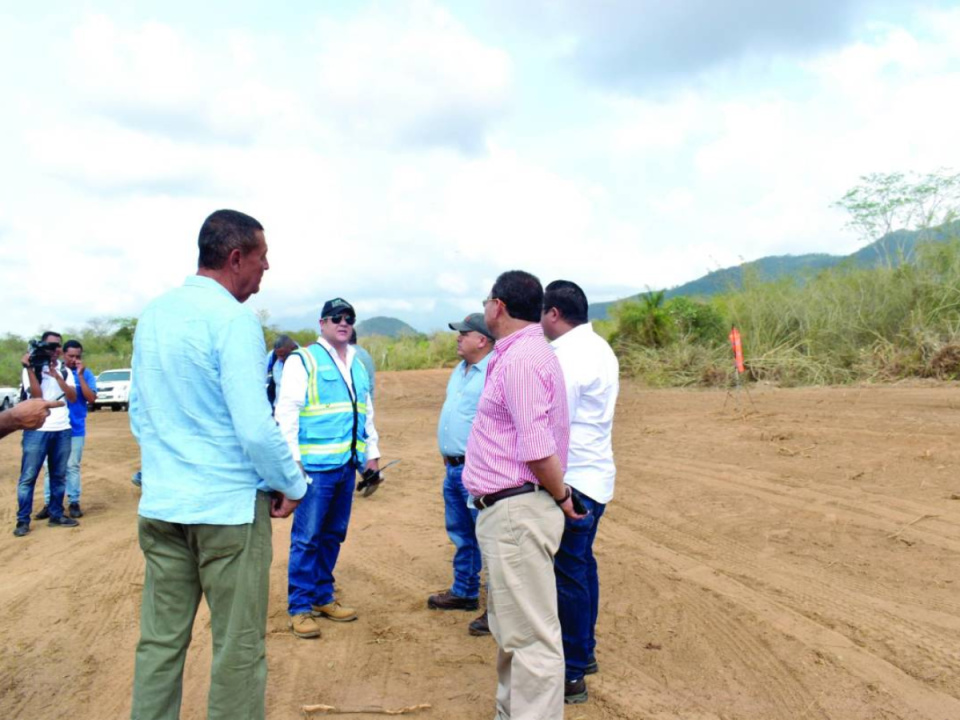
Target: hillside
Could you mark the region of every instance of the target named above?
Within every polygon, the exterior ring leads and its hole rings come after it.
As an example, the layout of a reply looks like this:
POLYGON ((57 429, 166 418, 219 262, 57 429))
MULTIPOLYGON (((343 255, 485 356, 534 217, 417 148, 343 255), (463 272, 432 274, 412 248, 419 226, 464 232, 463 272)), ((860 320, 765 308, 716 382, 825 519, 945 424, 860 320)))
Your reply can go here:
MULTIPOLYGON (((855 267, 872 267, 888 262, 895 266, 912 260, 918 243, 926 241, 943 241, 960 236, 960 220, 938 228, 919 231, 897 230, 849 255, 812 254, 798 255, 769 256, 739 265, 713 271, 702 277, 667 290, 666 295, 667 299, 678 296, 705 297, 742 288, 744 273, 753 273, 759 280, 768 281, 787 276, 791 276, 802 279, 826 269, 848 263, 855 267)), ((606 319, 610 308, 623 300, 635 300, 639 294, 615 301, 591 304, 589 313, 590 319, 606 319)))
POLYGON ((417 335, 418 333, 415 329, 408 324, 398 319, 389 317, 377 316, 359 322, 356 326, 358 337, 377 335, 395 338, 405 335, 417 335))

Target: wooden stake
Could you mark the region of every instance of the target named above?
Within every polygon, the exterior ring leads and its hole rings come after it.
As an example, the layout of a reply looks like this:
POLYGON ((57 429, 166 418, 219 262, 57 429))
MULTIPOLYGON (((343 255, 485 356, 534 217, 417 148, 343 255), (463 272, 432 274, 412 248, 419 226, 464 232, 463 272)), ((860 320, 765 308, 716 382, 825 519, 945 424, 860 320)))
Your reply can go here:
POLYGON ((429 704, 419 704, 417 705, 394 709, 385 708, 381 706, 343 707, 339 707, 327 705, 306 705, 301 707, 302 711, 305 715, 312 714, 327 714, 331 715, 342 714, 380 714, 394 716, 417 713, 423 710, 427 710, 433 707, 429 704))

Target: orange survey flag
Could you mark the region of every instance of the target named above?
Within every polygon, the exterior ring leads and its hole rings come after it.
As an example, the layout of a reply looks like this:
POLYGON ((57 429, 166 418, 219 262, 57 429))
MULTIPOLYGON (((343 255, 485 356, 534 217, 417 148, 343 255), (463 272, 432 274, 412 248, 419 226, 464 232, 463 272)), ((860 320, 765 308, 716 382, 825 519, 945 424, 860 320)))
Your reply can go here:
POLYGON ((745 371, 741 335, 738 329, 734 326, 733 326, 728 336, 734 353, 735 363, 738 373, 743 374, 745 371))

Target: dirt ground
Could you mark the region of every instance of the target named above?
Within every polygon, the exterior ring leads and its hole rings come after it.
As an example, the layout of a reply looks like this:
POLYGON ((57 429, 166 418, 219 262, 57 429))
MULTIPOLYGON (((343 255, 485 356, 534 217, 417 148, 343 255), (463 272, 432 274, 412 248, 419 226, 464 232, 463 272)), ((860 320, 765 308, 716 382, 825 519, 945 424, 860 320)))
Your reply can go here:
MULTIPOLYGON (((960 717, 960 479, 960 387, 948 385, 785 390, 757 388, 744 416, 723 391, 649 391, 625 382, 616 420, 617 495, 602 521, 597 542, 602 591, 597 654, 601 673, 589 678, 590 703, 566 708, 566 719, 803 720, 954 720, 960 717)), ((358 499, 337 574, 342 599, 360 610, 358 623, 326 623, 320 641, 297 640, 286 631, 285 579, 290 521, 275 521, 269 636, 268 716, 273 720, 298 719, 303 704, 408 706, 428 702, 433 708, 417 717, 469 720, 493 717, 495 647, 491 638, 470 638, 465 628, 474 613, 428 611, 426 596, 449 585, 452 547, 445 536, 435 429, 447 371, 378 374, 378 422, 384 459, 403 458, 385 486, 370 499, 358 499)), ((106 720, 128 716, 143 566, 135 535, 138 492, 128 481, 139 459, 123 413, 92 414, 83 466, 85 518, 78 529, 59 529, 38 521, 25 539, 14 538, 19 447, 16 436, 0 442, 0 718, 106 720)), ((211 649, 206 609, 200 612, 186 672, 183 719, 204 719, 211 649)))

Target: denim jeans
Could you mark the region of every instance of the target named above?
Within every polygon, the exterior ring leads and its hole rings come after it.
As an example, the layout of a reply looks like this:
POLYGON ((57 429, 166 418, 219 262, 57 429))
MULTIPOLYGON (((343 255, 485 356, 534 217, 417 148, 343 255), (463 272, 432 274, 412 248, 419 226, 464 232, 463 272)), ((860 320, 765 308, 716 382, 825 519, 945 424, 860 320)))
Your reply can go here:
POLYGON ((479 511, 472 506, 469 494, 462 484, 463 465, 455 467, 447 466, 443 489, 446 528, 449 538, 456 548, 453 560, 453 572, 454 580, 450 590, 456 596, 474 599, 479 596, 482 561, 480 548, 475 532, 476 521, 479 511))
POLYGON ((288 609, 290 616, 310 612, 312 605, 326 605, 334 600, 334 569, 347 532, 356 480, 356 469, 349 463, 343 467, 330 471, 306 473, 311 480, 306 493, 295 510, 291 534, 291 544, 288 568, 288 609))
MULTIPOLYGON (((66 471, 66 496, 69 503, 79 503, 81 491, 80 467, 85 441, 85 436, 72 436, 66 471)), ((46 506, 50 503, 49 472, 44 477, 44 502, 46 506)))
POLYGON ((51 491, 51 496, 48 504, 51 519, 58 519, 63 516, 63 505, 66 469, 70 451, 71 429, 59 431, 35 431, 27 430, 23 431, 21 472, 18 484, 18 523, 30 524, 36 480, 45 460, 48 459, 48 473, 51 491))
POLYGON ((566 670, 566 681, 572 681, 582 678, 595 649, 595 627, 598 613, 599 587, 597 564, 593 552, 593 545, 600 519, 606 506, 573 489, 590 513, 580 520, 565 519, 565 526, 559 549, 555 557, 555 570, 558 598, 558 612, 561 624, 566 670))

